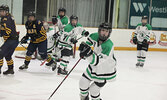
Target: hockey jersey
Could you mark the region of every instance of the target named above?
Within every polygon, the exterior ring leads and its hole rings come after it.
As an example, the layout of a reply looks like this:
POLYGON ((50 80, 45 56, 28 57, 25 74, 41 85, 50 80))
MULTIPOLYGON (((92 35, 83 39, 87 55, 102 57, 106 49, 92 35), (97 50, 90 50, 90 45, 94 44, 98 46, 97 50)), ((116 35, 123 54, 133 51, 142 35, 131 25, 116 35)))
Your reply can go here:
POLYGON ((139 23, 136 28, 135 35, 133 36, 137 37, 138 42, 143 42, 144 38, 145 39, 148 41, 150 41, 150 35, 152 28, 150 24, 146 24, 145 26, 142 26, 142 23, 139 23))
POLYGON ((81 24, 77 23, 76 27, 75 27, 70 24, 66 25, 64 29, 64 31, 60 31, 59 33, 60 37, 59 39, 58 46, 60 48, 66 48, 70 50, 72 49, 72 44, 70 40, 72 39, 70 38, 75 38, 76 40, 78 35, 83 35, 85 31, 81 24))
POLYGON ((54 32, 53 28, 49 28, 49 31, 47 33, 47 52, 49 52, 53 50, 55 46, 55 38, 53 37, 54 33, 54 32))
POLYGON ((34 43, 39 43, 45 41, 47 38, 46 31, 43 26, 43 23, 41 22, 42 21, 36 20, 32 22, 28 21, 26 22, 25 26, 27 30, 27 32, 26 36, 32 37, 31 38, 31 42, 34 43))
POLYGON ((61 19, 59 15, 57 18, 58 22, 57 24, 60 32, 61 31, 62 31, 65 26, 69 23, 69 18, 66 16, 65 16, 62 18, 61 19))
POLYGON ((114 56, 114 47, 113 42, 109 39, 104 42, 103 42, 100 46, 98 41, 99 35, 98 33, 94 33, 90 35, 87 40, 86 43, 87 44, 94 47, 94 53, 90 56, 87 58, 90 63, 87 69, 86 70, 85 75, 86 75, 91 79, 95 81, 104 80, 110 80, 115 78, 116 76, 116 60, 114 56))
POLYGON ((19 36, 16 31, 16 28, 15 21, 12 15, 11 14, 7 14, 7 15, 1 18, 0 29, 0 31, 1 37, 2 35, 5 41, 8 39, 12 39, 16 40, 20 37, 19 36))

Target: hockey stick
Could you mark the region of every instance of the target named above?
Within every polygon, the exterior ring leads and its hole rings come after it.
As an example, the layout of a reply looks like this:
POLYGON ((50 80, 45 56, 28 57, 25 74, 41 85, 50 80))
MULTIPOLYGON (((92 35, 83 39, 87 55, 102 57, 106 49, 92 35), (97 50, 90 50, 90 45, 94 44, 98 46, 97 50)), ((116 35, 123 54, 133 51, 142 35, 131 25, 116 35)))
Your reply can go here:
POLYGON ((77 40, 76 38, 77 41, 84 37, 85 36, 83 36, 79 37, 77 40))
POLYGON ((73 53, 73 58, 75 58, 76 50, 76 44, 74 44, 73 53))
MULTIPOLYGON (((75 58, 76 50, 76 44, 74 44, 73 57, 74 58, 75 58)), ((79 37, 77 40, 76 38, 77 41, 84 37, 85 36, 83 36, 79 37)))
POLYGON ((20 41, 19 43, 20 45, 27 50, 27 49, 20 41))
MULTIPOLYGON (((27 46, 26 48, 21 42, 20 40, 19 43, 23 48, 27 50, 27 46)), ((25 59, 25 57, 15 55, 16 58, 25 59)), ((36 60, 37 52, 36 50, 34 55, 35 57, 30 58, 34 60, 35 58, 36 60)), ((30 40, 32 39, 29 39, 26 41, 30 40)))
POLYGON ((46 59, 39 65, 41 66, 48 60, 46 59))
MULTIPOLYGON (((27 46, 26 48, 21 42, 20 40, 19 43, 21 46, 27 50, 27 46)), ((31 40, 32 39, 29 39, 25 41, 31 40)))
MULTIPOLYGON (((60 58, 59 58, 55 60, 58 61, 56 62, 61 61, 67 63, 69 63, 69 61, 64 60, 60 58)), ((39 65, 41 66, 48 60, 46 59, 39 65)), ((52 57, 52 59, 53 59, 53 58, 52 57)))
MULTIPOLYGON (((28 49, 23 45, 22 44, 20 40, 19 43, 26 51, 28 49)), ((25 57, 23 57, 15 55, 16 58, 25 59, 25 57)))
POLYGON ((69 72, 62 81, 59 85, 50 96, 47 100, 50 100, 51 98, 59 88, 62 84, 67 78, 74 69, 78 63, 79 63, 82 58, 80 58, 77 62, 69 72))

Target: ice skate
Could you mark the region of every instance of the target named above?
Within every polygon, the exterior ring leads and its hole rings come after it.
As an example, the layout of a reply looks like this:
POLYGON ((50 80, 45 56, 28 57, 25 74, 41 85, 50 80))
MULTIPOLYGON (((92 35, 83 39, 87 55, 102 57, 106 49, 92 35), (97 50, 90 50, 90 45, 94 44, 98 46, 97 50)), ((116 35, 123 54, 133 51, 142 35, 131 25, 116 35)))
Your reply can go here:
POLYGON ((26 69, 28 69, 28 65, 24 64, 18 68, 21 70, 26 69))
POLYGON ((14 70, 13 69, 9 69, 5 71, 2 73, 5 75, 11 74, 14 74, 14 70))

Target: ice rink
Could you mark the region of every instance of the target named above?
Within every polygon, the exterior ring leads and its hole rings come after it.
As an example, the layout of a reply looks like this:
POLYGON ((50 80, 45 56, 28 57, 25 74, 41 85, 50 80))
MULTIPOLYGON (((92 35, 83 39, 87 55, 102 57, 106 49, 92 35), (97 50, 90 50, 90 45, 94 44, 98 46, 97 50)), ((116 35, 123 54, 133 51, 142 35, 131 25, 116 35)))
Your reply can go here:
MULTIPOLYGON (((147 55, 146 62, 144 68, 135 68, 136 60, 136 51, 115 51, 115 56, 117 60, 117 80, 113 82, 107 83, 101 91, 101 98, 104 100, 167 100, 167 52, 148 52, 147 55)), ((27 71, 18 71, 18 67, 23 64, 24 60, 13 57, 15 65, 15 75, 11 76, 7 76, 1 75, 0 78, 0 100, 47 100, 47 99, 62 80, 65 76, 59 76, 54 72, 40 65, 41 62, 38 60, 32 60, 27 71)), ((79 80, 82 74, 85 70, 88 64, 86 60, 81 60, 81 61, 67 79, 58 90, 50 100, 80 100, 79 95, 79 80)), ((71 59, 68 69, 69 71, 80 57, 76 57, 76 59, 71 59)), ((2 71, 6 70, 6 63, 5 61, 2 71)))

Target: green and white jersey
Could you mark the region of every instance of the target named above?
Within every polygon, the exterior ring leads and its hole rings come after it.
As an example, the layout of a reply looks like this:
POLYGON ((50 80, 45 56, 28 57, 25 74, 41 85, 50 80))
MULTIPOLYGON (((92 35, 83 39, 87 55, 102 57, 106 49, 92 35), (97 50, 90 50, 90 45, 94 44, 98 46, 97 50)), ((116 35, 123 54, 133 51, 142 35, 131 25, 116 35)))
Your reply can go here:
POLYGON ((143 42, 144 38, 145 39, 148 41, 150 41, 150 35, 152 28, 150 24, 146 24, 145 26, 142 26, 142 23, 139 23, 136 28, 135 35, 133 36, 136 36, 138 41, 141 42, 143 42))
POLYGON ((59 31, 62 31, 65 26, 69 23, 69 18, 66 16, 64 16, 64 17, 60 19, 60 16, 57 17, 58 21, 57 26, 58 24, 59 31))
POLYGON ((74 27, 70 24, 66 25, 64 29, 64 31, 59 32, 60 37, 59 40, 58 47, 61 48, 66 48, 71 50, 72 48, 72 44, 70 40, 72 39, 70 38, 74 38, 77 39, 77 36, 82 35, 83 35, 85 31, 81 24, 77 23, 76 27, 74 27))
POLYGON ((67 33, 72 32, 72 30, 78 27, 82 27, 83 26, 79 23, 77 23, 76 27, 72 26, 70 22, 69 24, 64 27, 64 32, 69 32, 67 33))
POLYGON ((113 42, 109 39, 104 42, 103 42, 100 46, 98 41, 99 35, 98 33, 94 33, 90 35, 87 40, 86 43, 87 44, 94 47, 94 53, 86 59, 90 62, 90 63, 84 74, 89 78, 93 80, 98 82, 99 81, 110 80, 115 78, 116 76, 116 60, 114 56, 114 47, 113 42))
POLYGON ((69 36, 68 35, 68 34, 62 31, 60 31, 58 32, 59 36, 58 43, 57 47, 60 49, 66 48, 67 49, 71 50, 72 48, 72 47, 69 36))
POLYGON ((53 28, 49 28, 49 31, 47 33, 47 52, 49 52, 53 50, 55 46, 55 38, 53 37, 54 33, 54 32, 53 28))
POLYGON ((84 35, 84 34, 86 31, 85 30, 80 23, 77 23, 76 27, 75 27, 70 24, 67 25, 64 29, 64 33, 68 34, 70 36, 68 37, 77 38, 78 35, 84 35))

